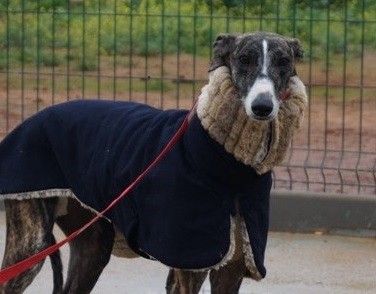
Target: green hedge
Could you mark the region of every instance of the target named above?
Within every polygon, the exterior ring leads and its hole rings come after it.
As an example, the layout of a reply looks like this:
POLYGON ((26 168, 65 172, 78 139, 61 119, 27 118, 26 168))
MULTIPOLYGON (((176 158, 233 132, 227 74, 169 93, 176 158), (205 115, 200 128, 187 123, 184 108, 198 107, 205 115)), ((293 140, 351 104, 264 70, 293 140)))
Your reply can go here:
POLYGON ((273 0, 260 1, 256 0, 220 0, 214 1, 206 0, 196 1, 182 0, 178 1, 146 0, 121 1, 109 0, 96 1, 92 0, 0 0, 0 67, 4 67, 6 63, 16 64, 21 62, 32 63, 47 66, 56 66, 68 60, 76 61, 77 67, 83 70, 97 69, 97 55, 132 54, 146 55, 182 52, 203 55, 210 55, 210 45, 217 34, 225 32, 239 32, 264 30, 297 37, 302 41, 308 57, 322 58, 324 53, 358 55, 364 47, 376 49, 376 0, 353 1, 309 1, 313 6, 306 5, 307 1, 273 0))

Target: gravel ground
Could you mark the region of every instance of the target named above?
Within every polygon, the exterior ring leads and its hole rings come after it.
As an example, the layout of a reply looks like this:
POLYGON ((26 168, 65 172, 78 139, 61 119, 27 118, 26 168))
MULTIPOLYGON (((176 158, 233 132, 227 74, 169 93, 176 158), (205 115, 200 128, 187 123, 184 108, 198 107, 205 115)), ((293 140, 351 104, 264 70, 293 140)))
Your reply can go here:
MULTIPOLYGON (((255 282, 251 280, 244 280, 240 293, 252 293, 289 294, 293 293, 304 294, 339 294, 376 293, 376 239, 304 234, 296 234, 271 232, 269 237, 266 255, 266 264, 268 271, 266 278, 260 282, 255 282)), ((134 259, 124 259, 113 257, 104 271, 92 293, 130 294, 139 293, 164 293, 164 285, 168 269, 159 263, 140 258, 134 259)), ((42 271, 25 293, 30 294, 38 294, 51 293, 52 287, 52 277, 48 260, 43 267, 42 271)), ((5 232, 5 212, 0 210, 0 251, 1 257, 4 248, 5 232)), ((65 268, 68 257, 68 246, 63 246, 62 251, 65 268)), ((210 293, 210 288, 207 280, 200 293, 210 293)))

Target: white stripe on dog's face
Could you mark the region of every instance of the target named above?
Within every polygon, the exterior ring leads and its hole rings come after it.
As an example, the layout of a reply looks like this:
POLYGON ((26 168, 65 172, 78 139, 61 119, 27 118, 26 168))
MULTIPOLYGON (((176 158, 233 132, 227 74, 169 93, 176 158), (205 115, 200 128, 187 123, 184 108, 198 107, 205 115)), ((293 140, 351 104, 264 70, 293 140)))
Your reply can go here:
POLYGON ((268 43, 265 39, 262 42, 262 49, 263 55, 261 72, 250 89, 249 89, 248 93, 244 99, 244 104, 247 115, 253 118, 258 119, 265 120, 269 120, 274 118, 278 111, 278 100, 276 96, 274 84, 270 78, 268 78, 268 70, 270 63, 268 52, 268 43), (261 111, 257 112, 257 108, 260 107, 260 103, 262 108, 269 108, 266 106, 270 106, 271 112, 264 115, 260 115, 261 111))
POLYGON ((268 51, 268 44, 266 40, 263 40, 262 44, 263 48, 263 59, 262 74, 266 76, 267 76, 267 71, 269 63, 269 58, 267 53, 268 51))

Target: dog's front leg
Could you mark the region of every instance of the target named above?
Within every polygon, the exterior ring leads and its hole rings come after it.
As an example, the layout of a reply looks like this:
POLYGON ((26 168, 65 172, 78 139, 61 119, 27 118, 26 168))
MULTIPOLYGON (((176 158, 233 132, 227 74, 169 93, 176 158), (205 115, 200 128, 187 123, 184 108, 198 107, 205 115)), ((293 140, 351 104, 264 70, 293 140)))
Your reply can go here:
POLYGON ((186 270, 170 269, 166 284, 166 290, 167 294, 197 294, 200 290, 203 283, 207 275, 206 271, 195 272, 186 270))
POLYGON ((240 286, 247 271, 246 264, 245 266, 244 258, 240 260, 235 260, 231 261, 227 264, 217 270, 211 270, 210 275, 211 294, 235 294, 239 293, 240 286))

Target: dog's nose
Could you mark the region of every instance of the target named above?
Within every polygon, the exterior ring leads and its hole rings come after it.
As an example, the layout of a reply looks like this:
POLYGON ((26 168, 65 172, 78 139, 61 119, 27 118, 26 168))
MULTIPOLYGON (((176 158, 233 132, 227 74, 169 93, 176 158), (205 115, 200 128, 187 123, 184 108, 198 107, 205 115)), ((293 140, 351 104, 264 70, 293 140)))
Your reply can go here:
POLYGON ((257 97, 253 102, 251 107, 254 114, 259 117, 266 117, 272 113, 273 109, 272 95, 269 93, 262 93, 257 96, 257 97))

